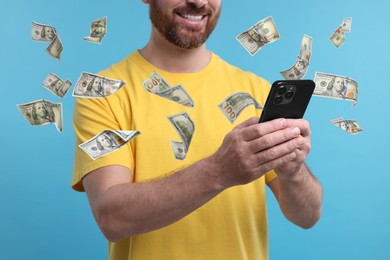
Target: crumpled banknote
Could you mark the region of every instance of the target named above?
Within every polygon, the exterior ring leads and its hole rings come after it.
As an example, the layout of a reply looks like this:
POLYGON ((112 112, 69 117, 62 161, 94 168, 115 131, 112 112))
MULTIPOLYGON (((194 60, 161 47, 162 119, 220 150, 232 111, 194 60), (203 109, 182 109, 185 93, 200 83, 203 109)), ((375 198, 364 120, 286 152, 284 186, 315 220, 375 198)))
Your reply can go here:
POLYGON ((345 120, 342 118, 337 118, 329 121, 331 122, 331 123, 350 134, 356 134, 362 132, 363 130, 360 126, 356 120, 345 120))
POLYGON ((96 135, 87 141, 78 146, 94 160, 116 151, 139 135, 141 134, 141 132, 132 130, 105 130, 96 135))
POLYGON ((51 123, 55 124, 56 127, 59 132, 63 132, 63 114, 62 103, 54 103, 47 100, 41 99, 42 100, 37 100, 27 103, 22 104, 18 104, 17 106, 19 110, 27 121, 32 125, 37 126, 42 126, 51 123))
POLYGON ((162 76, 157 72, 153 72, 151 76, 143 83, 144 88, 149 92, 172 101, 188 107, 194 107, 194 102, 193 100, 183 86, 179 84, 173 87, 170 86, 166 80, 164 80, 162 76))
POLYGON ((284 71, 281 71, 280 74, 287 80, 301 80, 306 74, 309 67, 310 60, 312 52, 312 37, 308 36, 309 35, 304 35, 301 42, 301 48, 295 63, 291 68, 284 71))
POLYGON ((186 156, 195 130, 195 126, 191 118, 187 112, 183 112, 175 115, 168 116, 168 119, 179 135, 182 141, 178 141, 170 140, 173 151, 176 159, 184 160, 186 156))
POLYGON ((254 56, 264 45, 271 43, 279 39, 280 35, 272 17, 272 15, 261 20, 247 30, 238 35, 236 38, 240 43, 247 51, 250 55, 254 56))

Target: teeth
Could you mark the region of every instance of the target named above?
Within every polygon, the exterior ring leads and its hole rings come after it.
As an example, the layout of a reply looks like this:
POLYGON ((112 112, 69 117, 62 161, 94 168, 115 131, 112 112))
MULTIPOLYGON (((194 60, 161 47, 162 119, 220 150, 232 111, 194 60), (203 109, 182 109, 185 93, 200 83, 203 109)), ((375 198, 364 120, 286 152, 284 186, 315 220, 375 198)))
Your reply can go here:
POLYGON ((194 20, 201 20, 203 16, 198 16, 192 15, 182 14, 182 18, 183 17, 187 19, 194 20))

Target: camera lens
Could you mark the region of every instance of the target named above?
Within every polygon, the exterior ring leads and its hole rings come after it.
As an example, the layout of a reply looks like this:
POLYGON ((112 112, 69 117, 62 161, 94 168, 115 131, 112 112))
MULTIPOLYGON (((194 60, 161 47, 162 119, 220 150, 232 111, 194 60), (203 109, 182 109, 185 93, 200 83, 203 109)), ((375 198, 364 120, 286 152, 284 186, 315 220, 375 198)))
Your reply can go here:
POLYGON ((286 91, 286 87, 284 86, 282 86, 278 88, 277 92, 279 95, 283 95, 286 91))
POLYGON ((283 101, 283 97, 281 96, 277 96, 279 97, 275 97, 274 102, 275 104, 279 104, 283 101))
POLYGON ((291 99, 293 97, 294 93, 295 92, 289 91, 285 94, 285 98, 287 99, 291 99))

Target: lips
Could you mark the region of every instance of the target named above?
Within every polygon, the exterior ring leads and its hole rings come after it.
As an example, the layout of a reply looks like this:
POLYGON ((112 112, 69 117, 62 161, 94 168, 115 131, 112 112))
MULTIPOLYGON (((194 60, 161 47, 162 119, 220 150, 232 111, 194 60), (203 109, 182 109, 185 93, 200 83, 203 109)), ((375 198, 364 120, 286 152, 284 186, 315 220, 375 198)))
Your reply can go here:
POLYGON ((199 15, 183 14, 179 13, 178 15, 182 17, 183 18, 190 20, 198 21, 203 19, 204 16, 203 15, 199 15))

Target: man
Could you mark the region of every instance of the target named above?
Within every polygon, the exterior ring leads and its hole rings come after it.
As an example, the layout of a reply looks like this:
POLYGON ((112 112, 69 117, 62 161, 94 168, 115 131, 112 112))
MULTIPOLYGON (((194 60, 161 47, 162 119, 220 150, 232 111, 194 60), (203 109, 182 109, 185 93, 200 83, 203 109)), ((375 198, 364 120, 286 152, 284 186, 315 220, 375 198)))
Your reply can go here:
POLYGON ((105 99, 76 99, 74 125, 78 144, 107 129, 139 130, 142 134, 133 141, 115 152, 94 161, 76 147, 73 188, 87 193, 91 208, 98 225, 109 241, 109 258, 115 259, 268 259, 267 221, 265 199, 265 183, 271 188, 276 197, 285 216, 294 223, 305 228, 313 226, 320 217, 322 194, 321 187, 304 162, 310 148, 310 128, 305 120, 278 119, 267 123, 258 124, 259 111, 254 107, 247 107, 240 115, 241 123, 229 121, 218 107, 219 103, 235 92, 248 92, 260 103, 264 104, 269 88, 269 83, 253 74, 244 72, 227 63, 206 49, 205 41, 217 24, 222 4, 222 0, 142 0, 150 7, 150 17, 153 25, 150 40, 146 46, 100 74, 107 77, 126 80, 127 85, 105 99), (194 108, 187 107, 149 92, 142 86, 156 72, 171 86, 181 84, 194 102, 194 108), (182 160, 176 159, 170 145, 170 140, 179 140, 178 133, 166 117, 186 111, 194 124, 193 133, 186 157, 182 160))

